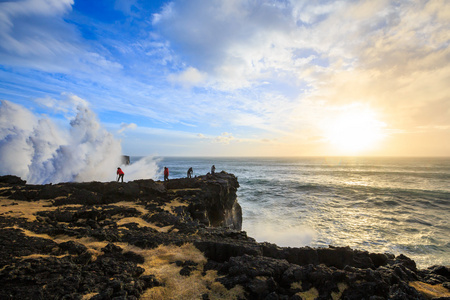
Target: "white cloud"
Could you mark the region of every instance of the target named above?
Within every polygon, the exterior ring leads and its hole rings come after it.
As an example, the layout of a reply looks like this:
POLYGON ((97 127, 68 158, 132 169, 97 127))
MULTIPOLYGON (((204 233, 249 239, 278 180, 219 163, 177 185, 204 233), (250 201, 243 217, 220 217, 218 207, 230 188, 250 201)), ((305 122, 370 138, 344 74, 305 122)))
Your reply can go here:
POLYGON ((191 67, 190 67, 185 70, 177 74, 170 74, 167 79, 171 82, 179 84, 185 87, 188 87, 200 85, 204 82, 206 78, 206 74, 201 72, 195 68, 191 67))
POLYGON ((219 136, 217 136, 214 140, 214 142, 224 144, 228 144, 232 141, 236 140, 234 136, 230 133, 226 132, 224 132, 219 136))
MULTIPOLYGON (((232 134, 217 135, 221 132, 239 132, 240 140, 292 140, 293 144, 305 141, 320 140, 317 125, 330 114, 327 108, 355 104, 366 104, 379 112, 390 132, 403 133, 412 128, 444 128, 449 125, 450 115, 448 96, 450 92, 448 83, 450 48, 449 28, 450 2, 438 0, 400 1, 273 1, 201 0, 183 1, 175 0, 164 5, 158 13, 138 11, 139 18, 129 19, 121 24, 94 24, 84 27, 83 22, 64 22, 74 2, 68 0, 58 1, 30 0, 0 3, 0 37, 4 37, 0 46, 0 64, 47 71, 35 76, 36 86, 28 88, 38 95, 40 104, 66 114, 74 111, 62 103, 65 97, 57 98, 61 91, 82 92, 83 98, 90 99, 97 110, 120 112, 149 119, 153 128, 136 128, 132 134, 145 132, 175 140, 184 136, 193 139, 196 135, 184 131, 186 127, 207 128, 208 136, 197 136, 219 143, 236 141, 232 134), (84 39, 79 30, 99 34, 96 41, 84 39), (41 96, 49 90, 53 93, 51 97, 41 96), (53 76, 54 71, 64 74, 53 76)), ((146 6, 134 0, 119 0, 114 6, 132 18, 135 11, 146 6)), ((121 132, 135 119, 124 117, 121 132)), ((19 92, 24 99, 29 91, 25 88, 19 92)), ((6 77, 6 70, 0 70, 0 76, 6 77)))
POLYGON ((0 58, 0 64, 4 65, 25 67, 50 72, 72 73, 76 70, 91 73, 94 67, 115 70, 123 68, 119 63, 110 61, 100 54, 90 50, 75 25, 68 23, 63 19, 72 11, 73 0, 23 0, 19 1, 0 2, 0 58))
POLYGON ((226 144, 230 144, 232 141, 239 142, 243 140, 237 139, 235 138, 232 133, 226 132, 224 132, 220 134, 222 135, 216 136, 209 136, 202 134, 201 133, 197 134, 197 138, 204 140, 210 141, 211 143, 226 144))
POLYGON ((119 129, 118 133, 121 133, 128 129, 132 129, 132 130, 137 128, 137 125, 134 123, 126 124, 128 123, 121 123, 120 127, 120 131, 119 129))
POLYGON ((72 9, 73 0, 54 1, 34 0, 23 0, 25 1, 5 2, 0 3, 0 38, 2 42, 0 45, 0 63, 5 64, 33 65, 36 67, 46 65, 52 65, 55 70, 62 69, 58 65, 61 61, 61 55, 75 54, 80 51, 77 48, 74 33, 66 23, 62 20, 63 15, 72 9), (60 60, 60 61, 51 64, 50 57, 60 60), (34 60, 37 57, 41 58, 44 62, 38 62, 34 60))
POLYGON ((190 1, 189 3, 175 2, 169 6, 159 15, 155 24, 159 26, 161 32, 171 41, 173 46, 182 50, 179 54, 186 58, 195 68, 220 77, 221 80, 228 80, 227 86, 235 85, 236 87, 245 86, 247 81, 254 79, 255 71, 266 70, 273 67, 275 61, 283 61, 288 53, 283 53, 283 47, 278 47, 288 36, 282 32, 292 26, 292 19, 284 4, 280 7, 272 5, 269 1, 263 3, 235 1, 210 1, 206 3, 202 1, 190 1))
POLYGON ((312 127, 316 126, 325 110, 317 108, 317 104, 341 105, 355 103, 365 103, 381 111, 392 130, 428 122, 441 126, 450 120, 448 105, 449 86, 447 82, 450 71, 448 64, 450 38, 448 34, 449 27, 450 3, 439 1, 396 2, 385 1, 327 2, 284 2, 275 6, 271 1, 248 2, 242 1, 193 1, 188 4, 174 1, 167 13, 162 13, 158 21, 162 33, 179 52, 186 62, 201 72, 207 73, 211 87, 225 91, 234 90, 235 96, 223 101, 216 102, 233 125, 259 128, 282 134, 307 132, 312 127), (297 94, 283 96, 288 82, 293 91, 297 86, 297 94), (250 88, 255 95, 244 95, 238 92, 250 88), (285 84, 278 88, 278 82, 285 84))

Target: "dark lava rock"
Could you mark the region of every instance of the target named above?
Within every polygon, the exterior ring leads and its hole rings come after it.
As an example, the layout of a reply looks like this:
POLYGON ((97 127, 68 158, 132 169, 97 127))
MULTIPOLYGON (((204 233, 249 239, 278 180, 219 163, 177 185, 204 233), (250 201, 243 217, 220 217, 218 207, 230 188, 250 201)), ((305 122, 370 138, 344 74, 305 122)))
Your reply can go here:
POLYGON ((190 276, 191 272, 196 269, 198 264, 192 261, 188 261, 190 260, 182 262, 183 261, 177 261, 175 262, 177 266, 181 266, 182 268, 179 273, 184 276, 190 276))
POLYGON ((5 176, 0 176, 0 184, 5 183, 3 184, 14 185, 25 185, 26 183, 27 182, 23 180, 19 177, 11 175, 3 175, 5 176))
POLYGON ((59 244, 59 246, 62 250, 66 251, 70 254, 77 255, 79 255, 87 251, 87 247, 79 243, 72 241, 67 241, 69 242, 64 242, 59 244))
MULTIPOLYGON (((32 202, 40 200, 49 201, 35 216, 35 220, 9 214, 8 207, 2 206, 4 212, 0 217, 0 299, 82 299, 83 295, 92 294, 92 299, 139 299, 147 289, 162 285, 153 275, 144 275, 145 257, 124 245, 148 249, 164 245, 183 245, 189 242, 203 252, 207 260, 205 265, 188 260, 175 262, 182 276, 191 276, 194 271, 218 270, 217 281, 229 289, 239 285, 243 287, 246 299, 302 299, 308 293, 319 299, 426 299, 408 283, 415 281, 450 287, 450 269, 444 266, 435 266, 419 271, 414 261, 403 255, 396 256, 386 253, 370 253, 345 247, 311 248, 278 247, 274 244, 257 242, 241 230, 242 214, 236 195, 239 184, 234 174, 221 173, 193 178, 173 179, 166 183, 149 180, 139 180, 125 183, 111 182, 64 183, 43 185, 30 185, 16 176, 0 176, 0 198, 13 200, 10 205, 16 205, 22 201, 32 202), (84 240, 104 243, 94 251, 84 240), (53 239, 58 237, 68 241, 56 243, 53 239)), ((210 295, 205 293, 198 298, 211 299, 210 295)))

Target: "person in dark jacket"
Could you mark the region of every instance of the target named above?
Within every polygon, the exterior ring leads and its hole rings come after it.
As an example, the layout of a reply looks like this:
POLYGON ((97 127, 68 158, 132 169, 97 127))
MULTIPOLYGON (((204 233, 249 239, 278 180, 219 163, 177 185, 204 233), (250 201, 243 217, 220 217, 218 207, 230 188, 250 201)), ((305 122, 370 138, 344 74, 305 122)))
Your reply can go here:
POLYGON ((190 167, 187 172, 187 178, 192 178, 193 171, 192 167, 190 167))
POLYGON ((123 181, 124 173, 120 167, 117 168, 117 172, 118 178, 117 176, 117 181, 118 183, 120 179, 122 183, 123 181))

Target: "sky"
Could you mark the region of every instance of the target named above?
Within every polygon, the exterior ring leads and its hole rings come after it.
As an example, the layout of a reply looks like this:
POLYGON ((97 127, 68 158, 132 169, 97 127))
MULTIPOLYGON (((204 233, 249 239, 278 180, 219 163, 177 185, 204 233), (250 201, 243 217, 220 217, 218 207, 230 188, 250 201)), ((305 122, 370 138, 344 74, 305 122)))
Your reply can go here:
MULTIPOLYGON (((85 115, 97 120, 103 137, 120 141, 107 144, 131 156, 333 156, 348 155, 385 156, 450 156, 450 0, 361 1, 257 0, 185 0, 163 1, 125 0, 1 0, 0 5, 0 99, 6 116, 0 123, 11 128, 31 118, 50 121, 56 129, 70 128, 78 118, 81 103, 90 109, 85 115)), ((6 144, 7 135, 0 135, 6 144)))

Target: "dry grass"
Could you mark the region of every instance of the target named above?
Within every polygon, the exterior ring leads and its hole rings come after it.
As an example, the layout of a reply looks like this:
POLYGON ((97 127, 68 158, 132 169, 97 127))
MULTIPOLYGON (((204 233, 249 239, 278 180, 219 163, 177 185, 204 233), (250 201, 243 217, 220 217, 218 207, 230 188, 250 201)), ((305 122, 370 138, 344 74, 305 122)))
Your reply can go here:
POLYGON ((133 208, 142 213, 142 214, 146 214, 149 213, 147 209, 146 209, 141 205, 131 202, 121 201, 123 202, 119 202, 112 204, 112 205, 120 207, 133 208))
POLYGON ((11 229, 9 228, 16 229, 20 229, 24 234, 25 235, 29 237, 34 237, 53 240, 55 239, 46 234, 38 234, 28 230, 15 225, 16 226, 8 227, 3 228, 6 229, 11 229))
MULTIPOLYGON (((148 227, 156 230, 160 232, 167 232, 172 230, 173 226, 171 225, 160 227, 153 223, 148 222, 138 217, 132 217, 122 218, 119 216, 114 216, 113 219, 117 220, 118 227, 128 223, 136 223, 140 227, 148 227)), ((154 214, 143 207, 143 206, 135 203, 129 202, 119 202, 114 204, 116 206, 121 207, 134 208, 144 215, 148 215, 150 216, 154 214)), ((160 207, 174 216, 174 208, 181 206, 188 206, 188 204, 178 201, 182 198, 177 198, 166 204, 160 207)))
POLYGON ((450 297, 450 291, 441 284, 437 285, 431 285, 423 282, 417 281, 413 282, 410 282, 409 285, 414 288, 419 292, 425 297, 428 299, 438 298, 443 297, 450 297))
POLYGON ((341 299, 341 297, 343 293, 348 287, 345 283, 338 283, 338 286, 339 292, 332 292, 331 295, 332 299, 335 300, 341 299))
POLYGON ((117 221, 116 222, 119 227, 126 224, 131 223, 135 223, 140 227, 152 227, 150 228, 156 227, 155 225, 150 223, 146 221, 141 218, 135 217, 127 217, 125 218, 121 218, 117 221))
MULTIPOLYGON (((93 238, 87 237, 81 238, 79 239, 65 235, 60 235, 55 237, 51 237, 46 234, 38 234, 23 228, 16 226, 13 227, 6 227, 9 228, 20 229, 26 236, 30 237, 34 237, 52 240, 57 243, 61 243, 69 241, 73 241, 82 244, 87 247, 87 251, 92 255, 92 260, 95 261, 97 257, 104 253, 100 250, 107 245, 107 242, 99 241, 93 238)), ((60 256, 48 255, 33 254, 31 255, 21 257, 22 259, 44 257, 61 257, 65 255, 60 256)))
POLYGON ((300 281, 298 282, 293 282, 291 285, 291 289, 298 289, 302 290, 302 282, 300 281))
MULTIPOLYGON (((22 256, 19 258, 23 260, 30 259, 47 258, 53 257, 56 258, 62 258, 66 256, 67 255, 60 255, 58 256, 46 254, 30 254, 32 255, 22 256)), ((18 258, 20 257, 15 257, 18 258)))
POLYGON ((43 207, 46 206, 51 205, 51 202, 47 200, 42 200, 33 202, 19 201, 15 200, 13 201, 9 199, 4 198, 0 198, 0 215, 13 218, 24 218, 31 222, 36 220, 35 214, 40 211, 46 210, 47 211, 56 210, 56 207, 43 207))
POLYGON ((123 224, 124 225, 130 223, 135 223, 140 227, 142 228, 147 227, 154 229, 160 232, 167 232, 174 227, 172 226, 174 225, 163 226, 165 227, 160 227, 153 223, 150 223, 146 221, 141 218, 133 217, 126 217, 128 218, 123 218, 119 220, 116 222, 118 226, 124 228, 123 224))
POLYGON ((295 294, 299 296, 304 300, 311 300, 315 299, 319 297, 319 293, 317 289, 313 287, 309 290, 305 292, 300 292, 295 294))
POLYGON ((50 236, 46 234, 38 234, 26 229, 22 228, 18 226, 8 227, 22 230, 25 235, 31 237, 35 237, 53 240, 57 243, 67 242, 68 241, 72 241, 77 242, 84 245, 88 248, 98 250, 106 246, 108 242, 100 241, 90 237, 76 238, 70 236, 64 235, 60 235, 53 237, 50 236))
POLYGON ((88 300, 97 295, 99 294, 97 293, 88 293, 90 294, 82 295, 84 296, 80 299, 84 300, 88 300))
MULTIPOLYGON (((168 265, 172 265, 176 261, 184 261, 189 260, 194 262, 202 266, 207 261, 202 252, 201 252, 191 244, 186 244, 182 246, 168 245, 167 246, 161 245, 154 249, 142 249, 138 247, 125 244, 117 244, 125 250, 134 252, 141 255, 145 258, 145 262, 142 266, 146 271, 144 274, 148 275, 151 274, 157 275, 162 266, 168 265)), ((178 271, 182 268, 178 267, 178 271)))
POLYGON ((179 201, 182 198, 175 198, 175 199, 168 203, 164 206, 162 208, 172 214, 174 214, 174 208, 181 206, 188 206, 188 204, 187 203, 183 203, 179 201))
POLYGON ((215 281, 217 277, 217 272, 211 270, 202 275, 203 266, 207 260, 201 252, 191 244, 186 244, 180 247, 172 245, 166 246, 162 245, 154 249, 142 249, 132 246, 122 245, 125 251, 132 251, 141 255, 145 258, 145 263, 141 266, 146 270, 144 274, 149 275, 153 275, 165 285, 161 287, 157 287, 147 290, 141 297, 141 299, 200 299, 203 294, 208 293, 211 299, 235 299, 243 295, 243 287, 238 287, 228 290, 221 284, 215 281), (191 276, 183 276, 179 274, 181 267, 176 266, 175 261, 186 261, 188 260, 192 261, 198 264, 197 269, 191 272, 191 276))

